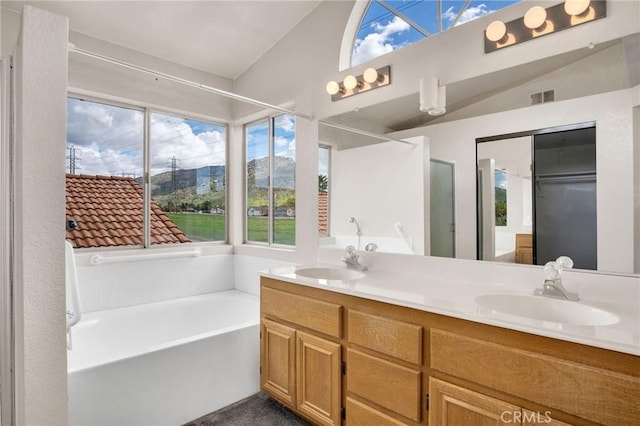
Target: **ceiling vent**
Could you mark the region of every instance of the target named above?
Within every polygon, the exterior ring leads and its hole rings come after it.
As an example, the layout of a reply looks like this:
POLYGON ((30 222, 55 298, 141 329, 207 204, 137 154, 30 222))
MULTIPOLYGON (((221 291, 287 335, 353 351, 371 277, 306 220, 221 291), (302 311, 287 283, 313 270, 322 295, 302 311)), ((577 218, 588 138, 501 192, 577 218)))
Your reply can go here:
POLYGON ((531 94, 530 96, 531 100, 531 105, 539 104, 549 102, 551 102, 555 100, 555 90, 551 89, 552 90, 548 90, 531 94))

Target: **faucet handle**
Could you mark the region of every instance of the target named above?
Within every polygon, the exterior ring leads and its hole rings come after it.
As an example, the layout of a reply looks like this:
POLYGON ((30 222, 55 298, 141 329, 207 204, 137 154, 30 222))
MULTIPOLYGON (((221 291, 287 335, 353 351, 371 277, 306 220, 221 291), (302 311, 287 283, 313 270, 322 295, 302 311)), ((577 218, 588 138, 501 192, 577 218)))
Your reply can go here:
POLYGON ((545 264, 544 268, 545 278, 547 280, 556 280, 560 278, 560 270, 556 261, 550 261, 545 264))
POLYGON ((573 261, 570 257, 566 256, 561 256, 557 258, 555 262, 559 271, 566 269, 571 269, 574 265, 573 261))
POLYGON ((347 254, 352 255, 356 254, 355 253, 355 246, 351 245, 348 245, 346 248, 346 250, 347 254))

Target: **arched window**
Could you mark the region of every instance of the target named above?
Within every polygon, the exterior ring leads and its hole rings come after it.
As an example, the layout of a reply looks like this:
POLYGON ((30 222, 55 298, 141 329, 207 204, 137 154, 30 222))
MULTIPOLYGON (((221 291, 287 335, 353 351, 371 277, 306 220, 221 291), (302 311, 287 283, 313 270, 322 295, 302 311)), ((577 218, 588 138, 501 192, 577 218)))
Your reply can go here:
POLYGON ((356 2, 345 33, 340 68, 344 69, 367 61, 477 18, 504 8, 521 0, 501 0, 495 1, 479 0, 372 0, 364 8, 361 2, 356 2), (349 51, 345 53, 346 39, 351 41, 349 51))

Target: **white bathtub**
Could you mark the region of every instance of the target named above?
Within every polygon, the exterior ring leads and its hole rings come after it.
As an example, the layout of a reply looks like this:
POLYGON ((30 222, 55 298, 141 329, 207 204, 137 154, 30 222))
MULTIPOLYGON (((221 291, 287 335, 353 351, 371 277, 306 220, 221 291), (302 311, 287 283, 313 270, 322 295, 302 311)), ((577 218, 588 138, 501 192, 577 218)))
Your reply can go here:
POLYGON ((259 299, 255 296, 234 290, 123 308, 84 314, 81 321, 72 330, 73 347, 68 356, 69 425, 74 426, 122 426, 181 425, 259 391, 259 299))

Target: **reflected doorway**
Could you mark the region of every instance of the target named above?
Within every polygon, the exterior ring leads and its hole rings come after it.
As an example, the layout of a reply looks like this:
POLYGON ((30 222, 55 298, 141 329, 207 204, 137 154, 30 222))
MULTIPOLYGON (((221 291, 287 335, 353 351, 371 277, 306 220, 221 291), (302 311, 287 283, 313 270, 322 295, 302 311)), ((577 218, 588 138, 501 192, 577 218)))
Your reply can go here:
POLYGON ((430 238, 431 256, 446 257, 455 258, 455 204, 454 200, 455 186, 455 167, 454 163, 434 159, 430 159, 430 238))

